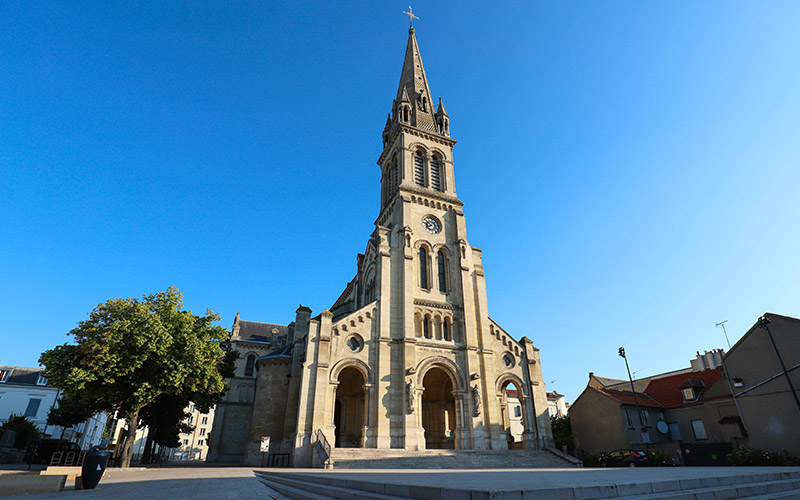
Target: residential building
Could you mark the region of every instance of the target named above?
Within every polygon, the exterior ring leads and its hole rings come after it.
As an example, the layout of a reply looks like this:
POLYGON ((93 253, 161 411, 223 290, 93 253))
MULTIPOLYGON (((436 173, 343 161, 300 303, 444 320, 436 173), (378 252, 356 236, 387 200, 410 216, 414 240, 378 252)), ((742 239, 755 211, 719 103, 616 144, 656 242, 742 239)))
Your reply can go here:
POLYGON ((170 449, 168 455, 168 460, 206 460, 208 453, 208 442, 212 433, 211 431, 214 424, 215 409, 213 408, 207 413, 202 413, 192 403, 185 411, 189 414, 185 422, 194 428, 190 433, 182 433, 179 437, 180 446, 170 449))
POLYGON ((569 405, 566 403, 565 396, 554 391, 555 392, 547 392, 547 400, 548 405, 547 407, 549 417, 559 417, 566 416, 568 411, 569 405))
POLYGON ((621 448, 636 448, 659 449, 666 452, 676 463, 697 464, 724 464, 726 455, 734 448, 748 442, 721 363, 723 351, 715 350, 698 355, 689 368, 656 375, 635 381, 635 392, 631 390, 630 381, 595 376, 590 372, 588 386, 571 406, 569 412, 573 435, 577 452, 586 455, 595 455, 621 448))
POLYGON ((47 418, 51 408, 56 404, 60 391, 49 383, 42 368, 11 366, 0 366, 0 425, 9 419, 10 414, 23 415, 36 424, 46 437, 62 438, 76 443, 83 449, 87 449, 101 442, 103 431, 106 423, 107 415, 101 412, 91 417, 84 422, 70 428, 64 428, 59 426, 47 425, 47 418))
POLYGON ((11 414, 23 415, 36 424, 38 428, 44 432, 53 428, 46 429, 47 425, 46 421, 49 411, 56 401, 59 391, 55 387, 51 386, 44 375, 44 369, 39 368, 12 366, 0 366, 0 424, 5 422, 11 414))
POLYGON ((800 374, 800 319, 766 312, 740 339, 723 358, 732 380, 735 394, 749 437, 750 446, 769 451, 780 451, 785 449, 795 455, 800 456, 800 374), (792 393, 789 380, 795 389, 792 393))

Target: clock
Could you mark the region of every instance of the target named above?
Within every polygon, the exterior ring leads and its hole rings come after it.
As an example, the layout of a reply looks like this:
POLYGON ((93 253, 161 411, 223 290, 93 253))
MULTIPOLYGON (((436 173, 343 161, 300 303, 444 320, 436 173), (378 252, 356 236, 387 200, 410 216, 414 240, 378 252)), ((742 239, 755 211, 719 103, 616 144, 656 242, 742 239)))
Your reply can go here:
POLYGON ((425 216, 422 221, 424 227, 427 232, 434 234, 440 232, 441 228, 439 221, 435 218, 431 216, 425 216))

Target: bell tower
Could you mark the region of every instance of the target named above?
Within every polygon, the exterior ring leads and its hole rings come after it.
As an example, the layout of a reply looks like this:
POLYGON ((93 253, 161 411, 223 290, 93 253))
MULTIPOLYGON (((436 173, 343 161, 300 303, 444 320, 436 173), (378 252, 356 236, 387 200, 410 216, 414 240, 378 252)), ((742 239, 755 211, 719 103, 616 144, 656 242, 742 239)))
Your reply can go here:
POLYGON ((381 168, 381 211, 391 204, 399 192, 415 192, 451 203, 460 203, 456 197, 452 158, 452 151, 456 141, 449 137, 449 118, 439 97, 437 110, 434 105, 416 38, 413 25, 410 29, 397 95, 393 102, 382 134, 383 150, 378 162, 381 168))

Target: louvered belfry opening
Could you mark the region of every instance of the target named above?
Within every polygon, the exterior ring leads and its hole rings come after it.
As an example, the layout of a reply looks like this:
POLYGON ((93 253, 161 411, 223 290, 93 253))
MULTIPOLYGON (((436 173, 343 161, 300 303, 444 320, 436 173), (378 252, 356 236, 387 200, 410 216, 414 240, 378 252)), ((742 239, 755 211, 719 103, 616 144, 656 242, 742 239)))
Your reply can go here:
POLYGON ((435 156, 431 158, 431 183, 433 188, 439 191, 443 191, 443 188, 441 180, 440 164, 438 159, 435 156))
POLYGON ((417 152, 415 155, 414 163, 415 183, 420 186, 425 186, 425 178, 424 159, 421 153, 417 152))

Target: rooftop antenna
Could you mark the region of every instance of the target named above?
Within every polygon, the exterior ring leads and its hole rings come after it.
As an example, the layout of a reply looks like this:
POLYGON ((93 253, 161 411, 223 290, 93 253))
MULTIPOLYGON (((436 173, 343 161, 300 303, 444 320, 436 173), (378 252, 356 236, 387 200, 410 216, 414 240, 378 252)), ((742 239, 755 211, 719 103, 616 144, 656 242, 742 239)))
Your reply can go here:
POLYGON ((637 374, 643 370, 644 369, 640 369, 636 370, 632 372, 633 378, 634 379, 636 379, 636 374, 637 374))
POLYGON ((730 351, 731 346, 730 342, 728 338, 725 326, 725 323, 729 320, 724 320, 715 324, 716 327, 722 327, 729 349, 730 351))

